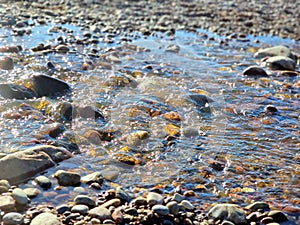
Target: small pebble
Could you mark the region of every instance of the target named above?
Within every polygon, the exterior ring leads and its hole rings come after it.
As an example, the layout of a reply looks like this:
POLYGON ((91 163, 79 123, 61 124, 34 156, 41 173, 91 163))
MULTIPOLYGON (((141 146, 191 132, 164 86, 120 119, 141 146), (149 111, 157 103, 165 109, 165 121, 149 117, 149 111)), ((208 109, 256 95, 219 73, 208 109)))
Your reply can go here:
POLYGON ((10 212, 6 214, 3 217, 3 224, 6 225, 15 225, 22 224, 24 220, 24 218, 22 214, 15 212, 10 212))

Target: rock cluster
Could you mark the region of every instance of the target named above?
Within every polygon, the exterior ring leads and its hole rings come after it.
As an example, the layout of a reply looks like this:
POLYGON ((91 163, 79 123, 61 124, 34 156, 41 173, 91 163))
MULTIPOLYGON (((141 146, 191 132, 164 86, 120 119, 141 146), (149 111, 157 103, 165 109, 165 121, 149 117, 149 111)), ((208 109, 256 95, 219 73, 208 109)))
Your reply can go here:
MULTIPOLYGON (((188 191, 182 193, 162 194, 156 191, 144 191, 137 193, 131 193, 126 191, 119 187, 98 192, 93 192, 89 195, 85 194, 78 194, 72 199, 64 204, 53 207, 49 205, 38 205, 30 208, 29 200, 34 198, 27 189, 23 190, 19 188, 11 187, 7 181, 1 180, 1 187, 9 188, 4 195, 0 196, 0 209, 5 213, 2 213, 2 220, 5 225, 22 224, 38 225, 43 224, 105 224, 163 224, 167 225, 178 224, 203 225, 220 224, 233 224, 237 225, 256 224, 270 224, 274 225, 290 221, 285 213, 279 210, 271 210, 269 204, 264 202, 255 202, 243 208, 235 204, 223 203, 218 203, 214 205, 207 210, 200 210, 201 206, 192 203, 191 193, 188 191), (24 213, 20 213, 16 210, 22 206, 23 210, 27 208, 24 213)), ((69 177, 63 181, 65 186, 72 186, 80 184, 80 176, 71 172, 59 170, 53 175, 57 178, 57 183, 61 185, 61 177, 56 174, 64 174, 64 177, 69 177)), ((35 179, 38 185, 37 188, 52 188, 50 185, 44 186, 49 182, 45 177, 41 176, 35 179)), ((82 177, 81 180, 86 182, 86 178, 82 177)), ((101 178, 100 184, 101 186, 104 178, 101 178)), ((99 178, 98 179, 93 182, 98 182, 99 178)))

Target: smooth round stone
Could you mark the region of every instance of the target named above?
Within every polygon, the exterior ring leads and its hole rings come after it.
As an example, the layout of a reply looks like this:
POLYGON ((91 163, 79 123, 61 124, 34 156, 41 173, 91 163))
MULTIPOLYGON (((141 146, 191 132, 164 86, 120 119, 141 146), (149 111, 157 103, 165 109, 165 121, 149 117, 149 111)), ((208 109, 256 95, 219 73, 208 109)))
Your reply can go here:
POLYGON ((15 188, 12 193, 12 195, 15 200, 17 204, 24 205, 24 206, 28 204, 29 200, 28 202, 28 197, 26 193, 21 189, 19 188, 15 188))
POLYGON ((147 204, 147 199, 143 197, 139 197, 135 198, 132 202, 134 204, 138 206, 145 205, 147 204))
POLYGON ((235 224, 247 224, 246 214, 245 213, 243 209, 237 205, 233 204, 223 203, 225 204, 218 204, 211 208, 207 214, 209 219, 218 220, 224 221, 225 220, 232 222, 235 224))
POLYGON ((75 197, 74 200, 75 204, 79 205, 80 204, 86 205, 92 207, 96 206, 96 204, 94 200, 90 197, 86 195, 79 195, 75 197))
POLYGON ((184 196, 181 195, 177 193, 176 192, 172 198, 173 201, 180 202, 183 200, 184 200, 184 196))
POLYGON ((252 76, 256 77, 254 76, 261 77, 267 77, 268 75, 266 71, 262 68, 257 66, 251 66, 247 68, 241 73, 244 75, 248 76, 252 76))
POLYGON ((163 196, 157 193, 153 192, 149 192, 147 196, 147 203, 150 205, 162 204, 163 200, 163 196))
POLYGON ((221 225, 236 225, 230 221, 224 220, 226 221, 223 221, 221 225))
POLYGON ((181 201, 180 205, 182 205, 185 209, 189 210, 193 210, 194 208, 193 204, 189 201, 188 200, 184 200, 182 201, 181 201))
POLYGON ((0 57, 0 69, 5 70, 12 70, 14 67, 14 63, 12 58, 7 56, 3 56, 5 57, 0 57))
POLYGON ((282 212, 278 210, 273 210, 269 212, 268 215, 268 216, 273 218, 275 222, 281 223, 279 222, 284 222, 288 221, 288 219, 286 215, 282 212))
POLYGON ((278 56, 274 56, 269 58, 265 61, 267 66, 272 70, 287 70, 294 71, 296 67, 296 65, 295 61, 288 57, 278 56))
POLYGON ((62 205, 60 205, 56 207, 56 212, 57 210, 58 214, 62 214, 65 213, 65 212, 70 210, 70 207, 68 205, 64 204, 62 205))
POLYGON ((70 172, 62 170, 58 170, 54 175, 54 176, 57 180, 59 185, 64 186, 76 186, 80 184, 80 178, 81 178, 79 174, 77 173, 70 172))
POLYGON ((24 191, 28 197, 29 198, 31 199, 37 197, 41 192, 39 189, 35 188, 28 188, 24 189, 24 191))
POLYGON ((128 202, 128 203, 132 200, 128 193, 121 188, 122 187, 117 187, 116 190, 116 198, 120 199, 122 202, 128 202))
POLYGON ((0 194, 3 193, 8 192, 8 191, 10 188, 11 187, 8 181, 6 180, 0 180, 0 194))
POLYGON ((121 200, 117 198, 113 198, 115 199, 112 199, 102 204, 101 206, 108 208, 111 206, 118 207, 120 204, 121 206, 121 200))
POLYGON ((81 204, 77 205, 76 205, 71 208, 71 212, 74 213, 87 214, 89 210, 89 207, 85 205, 81 204))
POLYGON ((269 48, 261 49, 257 52, 256 52, 254 56, 257 58, 271 57, 276 56, 281 56, 288 57, 294 60, 297 58, 294 56, 289 48, 283 45, 277 45, 279 46, 274 46, 269 48))
POLYGON ((22 224, 24 220, 23 215, 19 213, 15 212, 10 212, 8 213, 3 216, 3 224, 6 225, 15 225, 22 224))
POLYGON ((112 220, 110 219, 106 219, 108 220, 104 220, 103 223, 104 224, 111 224, 112 225, 116 223, 112 220))
POLYGON ((179 211, 179 206, 177 202, 176 201, 173 201, 169 202, 166 206, 168 207, 169 211, 170 214, 177 215, 179 211))
POLYGON ((76 193, 82 194, 86 194, 88 192, 82 187, 74 187, 73 191, 76 193))
POLYGON ((16 203, 15 199, 12 196, 6 195, 2 196, 0 196, 0 209, 4 211, 13 211, 15 208, 16 203))
POLYGON ((38 215, 31 221, 30 225, 61 225, 61 223, 58 219, 57 216, 51 213, 42 213, 38 215))
POLYGON ((89 211, 88 213, 90 217, 96 218, 102 220, 111 219, 111 215, 110 211, 106 208, 102 206, 97 206, 99 207, 96 207, 90 210, 89 211))
POLYGON ((270 209, 269 208, 269 204, 265 202, 255 202, 251 204, 246 206, 245 208, 253 212, 259 210, 259 209, 264 210, 270 209))
POLYGON ((168 207, 163 205, 157 204, 158 205, 154 205, 152 208, 152 210, 153 212, 159 214, 157 215, 161 215, 164 216, 169 214, 169 209, 168 207))
POLYGON ((89 174, 81 178, 81 182, 84 183, 90 184, 93 183, 97 183, 102 184, 104 179, 103 178, 102 173, 100 172, 95 172, 90 174, 89 174))
POLYGON ((52 184, 49 178, 45 176, 39 176, 34 179, 34 180, 40 187, 44 189, 48 189, 50 188, 52 184))

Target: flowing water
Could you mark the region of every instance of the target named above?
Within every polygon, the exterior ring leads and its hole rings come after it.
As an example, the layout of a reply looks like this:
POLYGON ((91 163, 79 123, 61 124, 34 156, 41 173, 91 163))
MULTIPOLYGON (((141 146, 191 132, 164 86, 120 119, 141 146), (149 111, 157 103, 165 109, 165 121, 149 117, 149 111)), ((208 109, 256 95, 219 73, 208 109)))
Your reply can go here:
MULTIPOLYGON (((114 182, 130 189, 136 186, 143 187, 162 187, 168 192, 180 185, 183 189, 193 189, 198 193, 198 202, 235 201, 242 204, 255 200, 263 200, 277 204, 300 205, 300 131, 299 127, 300 93, 299 77, 288 77, 248 78, 240 75, 247 66, 259 64, 258 60, 253 57, 254 52, 261 48, 282 44, 289 46, 295 53, 300 54, 299 43, 290 40, 273 37, 246 37, 245 41, 229 40, 202 30, 195 34, 177 31, 175 37, 165 36, 144 38, 137 35, 128 43, 122 43, 122 37, 115 36, 116 43, 100 42, 91 46, 74 45, 69 53, 34 54, 29 49, 40 43, 54 43, 58 35, 68 39, 70 34, 81 37, 82 33, 77 27, 64 25, 56 32, 49 32, 50 25, 33 27, 31 35, 11 36, 9 30, 1 29, 0 34, 1 45, 22 45, 23 51, 14 57, 16 65, 13 71, 0 71, 0 82, 20 82, 36 72, 51 73, 44 65, 51 60, 58 70, 53 75, 65 80, 74 87, 72 97, 66 100, 79 105, 96 105, 104 114, 107 120, 105 124, 92 121, 75 120, 70 124, 66 124, 67 130, 74 133, 80 138, 87 129, 112 129, 117 131, 117 137, 112 141, 104 141, 99 144, 88 144, 78 139, 77 143, 82 153, 48 171, 49 175, 59 168, 68 169, 84 174, 105 169, 119 172, 118 178, 114 182), (91 61, 87 49, 95 48, 100 56, 114 51, 119 61, 109 69, 99 66, 102 59, 94 59, 95 68, 82 70, 81 63, 91 61), (194 94, 205 94, 215 101, 200 107, 189 97, 194 94), (137 131, 146 131, 148 138, 131 142, 127 136, 137 131), (176 112, 181 121, 165 120, 160 114, 171 111, 176 112), (268 105, 274 105, 280 112, 275 115, 270 115, 263 109, 268 105), (118 159, 119 155, 139 162, 135 166, 118 159), (180 46, 179 52, 165 51, 170 44, 180 46), (144 112, 152 109, 153 115, 144 112)), ((23 149, 32 144, 47 125, 53 123, 52 119, 38 119, 43 117, 39 115, 35 117, 13 120, 0 117, 0 133, 1 153, 7 153, 23 149)), ((23 101, 0 100, 0 112, 4 113, 24 102, 37 108, 44 104, 54 106, 61 100, 43 98, 23 101)))

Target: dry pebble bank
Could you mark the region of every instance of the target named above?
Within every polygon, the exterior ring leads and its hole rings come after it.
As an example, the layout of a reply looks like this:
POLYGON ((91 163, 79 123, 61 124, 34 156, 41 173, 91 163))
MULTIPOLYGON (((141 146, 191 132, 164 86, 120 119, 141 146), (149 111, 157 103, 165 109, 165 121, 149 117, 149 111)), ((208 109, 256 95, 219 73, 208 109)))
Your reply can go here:
MULTIPOLYGON (((247 34, 258 35, 271 35, 298 40, 300 39, 299 20, 300 3, 296 1, 267 0, 259 1, 212 1, 208 0, 190 1, 171 0, 125 1, 116 0, 110 1, 96 1, 90 0, 78 1, 74 0, 52 1, 14 1, 13 5, 2 0, 0 19, 1 18, 0 26, 14 26, 13 33, 16 35, 31 34, 30 27, 34 24, 44 24, 50 21, 63 24, 67 23, 87 28, 95 32, 107 32, 118 34, 125 32, 129 35, 133 30, 148 35, 157 32, 168 32, 172 34, 176 30, 182 30, 195 31, 199 28, 233 38, 237 38, 243 40, 247 34)), ((104 38, 108 41, 113 40, 114 36, 108 36, 104 38)))
MULTIPOLYGON (((170 188, 163 185, 149 188, 133 187, 129 190, 121 187, 114 181, 119 173, 99 171, 84 176, 71 170, 58 170, 49 177, 39 174, 80 152, 72 134, 68 133, 68 124, 77 118, 86 119, 93 119, 100 124, 106 124, 109 120, 100 109, 90 105, 77 105, 64 100, 74 91, 64 75, 56 77, 50 75, 67 73, 76 82, 78 75, 77 71, 88 71, 98 68, 109 70, 122 63, 122 57, 130 54, 150 51, 149 49, 128 44, 133 40, 143 36, 158 36, 163 33, 172 38, 176 30, 182 30, 196 32, 201 28, 224 36, 218 45, 225 46, 229 40, 235 39, 241 42, 248 42, 247 35, 274 35, 299 41, 300 37, 299 15, 300 5, 297 1, 251 1, 98 1, 89 0, 79 1, 74 0, 58 1, 17 1, 9 2, 0 0, 0 26, 10 30, 12 36, 20 37, 30 35, 35 26, 54 24, 49 30, 49 34, 61 32, 68 35, 59 36, 50 44, 43 41, 27 50, 18 45, 0 46, 0 70, 8 73, 22 66, 38 71, 28 78, 0 84, 0 96, 5 99, 15 99, 19 101, 31 99, 42 99, 37 107, 22 102, 13 109, 0 114, 6 119, 17 120, 29 118, 38 121, 44 121, 46 125, 39 132, 30 144, 34 146, 18 152, 0 155, 0 223, 4 225, 33 225, 80 224, 161 225, 212 225, 216 224, 227 225, 295 225, 300 223, 300 208, 289 206, 275 207, 269 202, 255 201, 238 204, 232 199, 227 199, 227 203, 221 203, 216 200, 213 204, 202 202, 195 190, 180 187, 170 188), (78 63, 75 72, 59 66, 60 63, 49 61, 43 66, 31 65, 29 59, 18 57, 19 54, 30 52, 30 56, 42 57, 52 54, 79 54, 78 50, 84 46, 85 59, 78 63), (75 36, 72 31, 57 24, 70 24, 82 28, 82 37, 75 36), (122 47, 104 49, 96 46, 100 43, 110 44, 121 43, 122 47), (27 180, 27 189, 17 185, 27 180), (61 100, 57 103, 53 104, 45 98, 61 100), (64 204, 55 205, 52 201, 64 201, 64 204), (36 201, 42 195, 45 202, 36 201)), ((256 79, 283 77, 299 77, 298 54, 288 47, 281 45, 257 50, 254 55, 258 63, 246 67, 240 75, 256 79)), ((176 125, 183 120, 170 106, 159 102, 143 100, 139 107, 131 108, 128 114, 132 116, 139 115, 151 118, 158 116, 173 123, 165 128, 166 135, 164 142, 167 147, 173 145, 180 135, 176 125)), ((142 72, 120 73, 111 76, 104 82, 106 87, 113 89, 128 87, 134 88, 138 85, 137 78, 142 72)), ((78 139, 97 145, 117 139, 118 131, 111 129, 89 129, 78 139)), ((198 185, 198 190, 205 192, 211 183, 207 177, 215 171, 223 171, 227 165, 225 160, 213 159, 203 173, 203 184, 198 185)), ((143 164, 148 158, 127 154, 130 149, 125 146, 115 154, 116 161, 131 165, 143 164)), ((194 106, 205 110, 206 105, 215 101, 204 92, 188 94, 188 102, 194 106)), ((148 138, 149 132, 144 129, 131 133, 123 138, 128 145, 133 146, 148 138)), ((279 111, 276 106, 270 104, 263 109, 263 113, 270 116, 277 115, 279 111)), ((180 45, 173 44, 164 48, 166 53, 180 53, 180 45)), ((145 64, 142 69, 148 71, 164 70, 154 64, 145 64)), ((300 86, 298 82, 281 84, 292 92, 300 86)), ((187 136, 199 136, 198 130, 188 129, 181 131, 187 136)), ((209 37, 200 33, 205 40, 209 37)))

